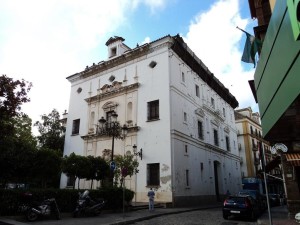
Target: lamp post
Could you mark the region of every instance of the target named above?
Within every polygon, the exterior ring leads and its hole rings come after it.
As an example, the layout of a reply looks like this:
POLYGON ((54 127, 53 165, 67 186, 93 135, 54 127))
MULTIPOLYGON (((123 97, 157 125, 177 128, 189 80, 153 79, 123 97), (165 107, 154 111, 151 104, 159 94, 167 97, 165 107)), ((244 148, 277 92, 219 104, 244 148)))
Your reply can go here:
POLYGON ((133 148, 133 153, 135 156, 139 156, 142 161, 142 147, 138 153, 137 151, 137 147, 134 143, 133 148))
POLYGON ((114 142, 115 138, 121 139, 125 138, 126 134, 127 134, 128 128, 125 124, 122 127, 120 124, 117 120, 118 114, 114 111, 113 111, 108 114, 109 116, 107 121, 103 116, 99 121, 100 126, 98 126, 97 133, 99 135, 106 135, 110 137, 112 137, 111 160, 110 158, 111 176, 111 182, 113 185, 114 172, 113 172, 115 168, 114 155, 114 142))

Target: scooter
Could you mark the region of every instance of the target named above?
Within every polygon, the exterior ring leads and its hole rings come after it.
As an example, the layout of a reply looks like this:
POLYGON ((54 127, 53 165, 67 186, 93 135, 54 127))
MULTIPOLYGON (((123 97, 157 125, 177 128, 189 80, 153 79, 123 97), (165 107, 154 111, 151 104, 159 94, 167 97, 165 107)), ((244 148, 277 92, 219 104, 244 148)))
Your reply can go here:
POLYGON ((41 202, 32 202, 28 208, 27 206, 27 210, 25 215, 27 220, 31 222, 34 221, 35 221, 40 217, 55 216, 56 219, 60 221, 61 217, 59 209, 56 201, 55 198, 48 198, 50 199, 46 199, 41 202))
POLYGON ((85 216, 92 215, 96 216, 100 214, 101 214, 102 209, 105 205, 106 202, 102 199, 92 200, 89 196, 89 191, 87 190, 82 193, 83 194, 79 193, 79 199, 78 199, 76 208, 73 213, 73 217, 85 216))

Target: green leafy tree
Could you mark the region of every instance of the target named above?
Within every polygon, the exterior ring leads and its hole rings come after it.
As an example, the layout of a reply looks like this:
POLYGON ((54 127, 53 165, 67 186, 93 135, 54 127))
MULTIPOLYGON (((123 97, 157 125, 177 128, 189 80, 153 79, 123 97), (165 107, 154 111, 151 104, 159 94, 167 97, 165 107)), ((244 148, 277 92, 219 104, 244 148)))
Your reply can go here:
POLYGON ((31 122, 27 116, 25 119, 25 115, 21 112, 21 104, 31 101, 27 95, 31 88, 32 84, 24 80, 14 80, 3 74, 0 78, 0 181, 5 184, 8 181, 17 180, 18 164, 20 165, 26 161, 24 157, 19 163, 18 158, 25 150, 31 149, 34 145, 34 138, 28 136, 27 140, 24 136, 24 140, 22 135, 26 134, 30 134, 27 129, 27 124, 31 122))
POLYGON ((88 175, 86 178, 87 180, 91 180, 91 188, 92 190, 93 182, 94 180, 99 181, 106 179, 104 178, 109 178, 109 166, 106 161, 102 158, 98 156, 98 157, 91 156, 87 156, 87 157, 90 162, 90 167, 88 175))
POLYGON ((75 182, 77 178, 78 180, 78 189, 79 187, 79 183, 80 179, 84 177, 84 176, 88 176, 88 173, 86 172, 87 168, 83 168, 88 166, 89 167, 88 163, 85 162, 83 158, 83 156, 77 155, 73 152, 68 156, 64 156, 62 163, 62 172, 63 172, 74 181, 73 185, 73 189, 75 189, 75 182))
POLYGON ((24 114, 20 114, 20 116, 13 118, 15 131, 15 134, 13 138, 14 146, 11 150, 13 154, 10 159, 12 164, 11 168, 12 172, 12 180, 19 183, 28 183, 32 176, 31 170, 32 168, 33 156, 36 150, 37 144, 37 140, 33 135, 31 131, 32 120, 28 116, 24 114))
POLYGON ((119 183, 122 188, 123 182, 125 177, 130 176, 130 177, 133 175, 138 173, 139 172, 138 168, 139 164, 137 160, 136 159, 135 160, 133 155, 127 155, 121 156, 122 155, 117 155, 115 156, 116 168, 114 172, 114 176, 115 178, 116 184, 119 183))
POLYGON ((59 112, 55 109, 54 109, 47 115, 45 114, 41 116, 42 121, 36 121, 34 125, 35 126, 37 127, 40 134, 41 135, 37 136, 40 145, 44 148, 52 149, 56 150, 60 150, 61 154, 63 153, 65 134, 65 127, 62 125, 59 112))
POLYGON ((51 187, 58 188, 61 171, 61 161, 62 159, 59 151, 54 151, 53 149, 49 149, 43 148, 44 149, 36 150, 32 162, 32 177, 34 181, 37 185, 39 187, 46 188, 51 187))
POLYGON ((24 80, 14 80, 10 78, 3 74, 0 78, 0 134, 2 145, 5 140, 14 134, 14 126, 10 118, 16 117, 20 115, 21 106, 22 104, 30 101, 30 99, 27 95, 31 88, 32 84, 24 80))

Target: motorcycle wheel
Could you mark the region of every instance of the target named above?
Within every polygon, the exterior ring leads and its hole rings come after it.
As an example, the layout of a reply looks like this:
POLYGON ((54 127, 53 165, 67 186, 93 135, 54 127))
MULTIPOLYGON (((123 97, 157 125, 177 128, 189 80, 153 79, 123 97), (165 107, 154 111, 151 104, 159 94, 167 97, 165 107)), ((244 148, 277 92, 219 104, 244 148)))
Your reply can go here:
POLYGON ((57 220, 61 220, 61 216, 60 212, 56 212, 55 215, 55 217, 57 220))
POLYGON ((26 215, 27 220, 31 222, 36 221, 38 217, 38 214, 31 210, 29 210, 26 215))
POLYGON ((73 212, 73 217, 75 218, 80 216, 80 211, 76 210, 73 212))
POLYGON ((97 216, 101 214, 102 210, 100 208, 96 208, 94 212, 94 215, 97 216))

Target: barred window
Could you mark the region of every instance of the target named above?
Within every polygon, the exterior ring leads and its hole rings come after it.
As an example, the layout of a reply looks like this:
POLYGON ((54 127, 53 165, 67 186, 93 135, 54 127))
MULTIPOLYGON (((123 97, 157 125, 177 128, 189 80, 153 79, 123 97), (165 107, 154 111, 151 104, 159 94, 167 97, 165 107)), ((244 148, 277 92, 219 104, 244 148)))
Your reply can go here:
POLYGON ((147 186, 159 186, 160 184, 160 178, 159 167, 159 163, 154 163, 150 164, 147 164, 147 186))
POLYGON ((156 101, 152 101, 147 103, 148 111, 148 115, 147 117, 148 121, 155 120, 159 119, 159 100, 154 100, 156 101))
POLYGON ((230 141, 228 136, 225 137, 226 143, 226 150, 229 151, 230 151, 230 141))
POLYGON ((218 132, 215 128, 213 131, 214 137, 214 144, 217 146, 219 146, 219 141, 218 132))
POLYGON ((203 139, 203 125, 201 121, 198 121, 198 137, 199 139, 203 139))
POLYGON ((72 136, 73 135, 79 134, 80 123, 80 119, 75 119, 77 120, 73 120, 72 132, 72 136))

